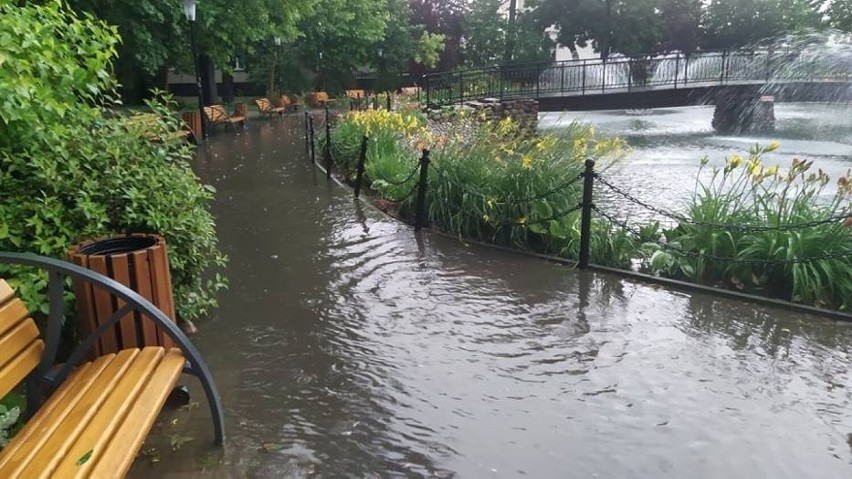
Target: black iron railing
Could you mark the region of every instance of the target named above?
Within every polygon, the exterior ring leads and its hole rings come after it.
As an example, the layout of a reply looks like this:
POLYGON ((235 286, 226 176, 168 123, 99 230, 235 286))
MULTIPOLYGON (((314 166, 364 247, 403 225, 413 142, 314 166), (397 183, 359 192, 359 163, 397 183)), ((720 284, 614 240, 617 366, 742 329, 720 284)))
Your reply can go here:
POLYGON ((486 98, 533 98, 630 92, 647 89, 677 89, 728 84, 759 84, 775 81, 783 82, 798 81, 852 80, 852 72, 822 57, 791 50, 764 50, 760 51, 703 52, 687 55, 680 53, 640 59, 622 58, 574 60, 551 63, 497 66, 428 74, 420 78, 427 107, 433 107, 486 98))

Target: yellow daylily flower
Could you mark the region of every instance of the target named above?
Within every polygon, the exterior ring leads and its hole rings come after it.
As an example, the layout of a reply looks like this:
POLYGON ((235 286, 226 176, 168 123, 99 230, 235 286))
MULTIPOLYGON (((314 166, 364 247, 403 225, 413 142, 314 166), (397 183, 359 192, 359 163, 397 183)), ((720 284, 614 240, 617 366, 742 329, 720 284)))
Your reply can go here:
POLYGON ((769 152, 775 151, 780 147, 780 143, 777 141, 772 141, 765 147, 764 151, 769 152))
POLYGON ((532 165, 532 158, 528 155, 523 155, 521 160, 521 164, 522 168, 527 169, 531 169, 532 165))
POLYGON ((732 155, 728 160, 729 165, 733 168, 736 168, 742 164, 743 160, 743 158, 739 155, 732 155))

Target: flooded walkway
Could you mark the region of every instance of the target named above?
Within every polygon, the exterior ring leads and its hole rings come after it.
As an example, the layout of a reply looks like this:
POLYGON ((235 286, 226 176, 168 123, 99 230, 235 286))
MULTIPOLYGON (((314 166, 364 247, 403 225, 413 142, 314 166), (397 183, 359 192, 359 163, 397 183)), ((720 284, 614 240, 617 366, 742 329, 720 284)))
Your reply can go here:
MULTIPOLYGON (((163 419, 133 469, 134 477, 487 477, 712 478, 716 477, 833 478, 852 477, 852 326, 712 297, 679 293, 610 276, 581 273, 562 266, 426 234, 419 239, 412 230, 352 200, 350 191, 328 182, 306 161, 300 121, 255 121, 243 136, 220 133, 200 148, 196 171, 219 190, 215 207, 221 244, 229 256, 230 289, 222 294, 217 317, 201 325, 195 341, 212 370, 223 398, 229 437, 225 450, 211 449, 212 433, 205 405, 174 412, 163 419)), ((194 399, 204 401, 199 389, 194 387, 194 399)))

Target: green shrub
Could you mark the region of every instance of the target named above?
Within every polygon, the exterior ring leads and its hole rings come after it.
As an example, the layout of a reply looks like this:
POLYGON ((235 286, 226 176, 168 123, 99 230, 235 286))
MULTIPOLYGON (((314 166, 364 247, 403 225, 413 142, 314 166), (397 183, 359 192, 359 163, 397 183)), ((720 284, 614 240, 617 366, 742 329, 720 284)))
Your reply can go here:
MULTIPOLYGON (((203 278, 209 268, 222 265, 225 259, 218 249, 214 223, 209 207, 213 188, 202 185, 188 166, 193 150, 176 140, 154 141, 167 138, 179 127, 169 108, 168 99, 160 95, 149 105, 162 121, 153 126, 119 116, 108 118, 101 111, 113 103, 115 83, 110 73, 118 37, 114 29, 70 11, 59 2, 49 2, 44 5, 19 7, 9 4, 0 6, 0 31, 11 33, 0 37, 0 93, 0 243, 0 250, 32 252, 64 259, 70 245, 84 239, 122 233, 155 232, 164 235, 169 245, 169 256, 178 313, 188 320, 206 314, 215 303, 214 292, 225 284, 218 276, 203 278)), ((0 275, 7 277, 33 311, 47 312, 46 277, 26 269, 2 267, 0 275)))
MULTIPOLYGON (((582 193, 582 182, 578 179, 587 158, 598 159, 598 169, 606 169, 618 159, 624 147, 620 140, 599 138, 591 128, 576 123, 560 134, 526 135, 512 119, 505 119, 498 124, 474 123, 460 129, 467 134, 450 134, 438 139, 429 187, 429 219, 436 225, 459 236, 577 259, 579 250, 580 213, 578 209, 582 193)), ((634 246, 626 235, 613 234, 612 228, 603 223, 595 223, 593 228, 592 249, 599 264, 627 266, 634 246)))
MULTIPOLYGON (((576 208, 580 202, 582 185, 578 178, 588 157, 599 159, 599 168, 605 169, 619 158, 624 146, 622 141, 597 137, 593 129, 576 124, 563 133, 529 137, 510 119, 494 124, 472 120, 469 114, 456 114, 452 123, 426 129, 426 120, 420 112, 353 112, 341 119, 332 131, 333 149, 338 166, 345 169, 354 168, 362 135, 370 135, 366 167, 367 181, 380 197, 399 203, 399 212, 405 217, 413 216, 419 152, 424 146, 432 149, 427 201, 428 219, 434 226, 462 237, 573 258, 578 258, 579 247, 580 215, 576 208)), ((607 224, 595 222, 593 228, 593 259, 600 264, 628 266, 637 244, 632 238, 607 224)))
POLYGON ((850 201, 852 194, 852 172, 837 181, 837 192, 826 201, 825 189, 830 180, 823 171, 811 172, 813 163, 795 159, 786 171, 762 164, 762 155, 777 148, 777 143, 764 147, 754 146, 746 159, 736 155, 728 158, 725 168, 714 168, 710 184, 700 184, 689 205, 684 218, 675 228, 664 231, 667 249, 653 243, 646 246, 651 252, 650 270, 662 274, 774 296, 800 303, 849 310, 852 305, 852 233, 850 201))

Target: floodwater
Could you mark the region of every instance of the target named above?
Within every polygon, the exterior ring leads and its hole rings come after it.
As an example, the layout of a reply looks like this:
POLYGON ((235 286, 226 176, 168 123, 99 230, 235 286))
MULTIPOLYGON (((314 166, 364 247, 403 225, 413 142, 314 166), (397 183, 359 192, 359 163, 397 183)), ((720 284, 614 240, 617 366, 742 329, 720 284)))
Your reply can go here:
MULTIPOLYGON (((777 164, 783 169, 789 166, 794 158, 814 161, 813 171, 820 168, 833 179, 826 187, 823 196, 828 200, 836 191, 836 180, 846 174, 852 166, 852 104, 777 103, 775 107, 776 127, 775 132, 752 135, 719 135, 711 128, 714 106, 665 108, 629 111, 621 110, 565 113, 545 113, 540 116, 541 129, 556 131, 575 120, 595 125, 600 132, 625 139, 631 147, 627 160, 603 174, 612 182, 627 190, 634 196, 652 205, 669 209, 680 209, 699 185, 695 179, 709 183, 712 167, 724 166, 726 157, 737 154, 747 158, 748 149, 757 144, 765 146, 772 141, 779 141, 779 150, 764 155, 764 165, 777 164), (700 162, 706 156, 709 163, 702 176, 698 177, 700 162)), ((648 217, 648 212, 633 205, 619 203, 618 208, 623 216, 648 217)))
POLYGON ((417 236, 411 229, 352 199, 350 191, 328 181, 306 161, 300 119, 255 121, 246 134, 219 133, 199 149, 197 172, 218 190, 215 207, 222 246, 229 255, 231 288, 221 294, 217 316, 202 324, 194 340, 212 370, 224 403, 228 440, 224 449, 212 448, 212 430, 203 396, 193 379, 187 380, 197 404, 164 415, 134 466, 132 477, 243 477, 676 478, 839 478, 852 476, 852 325, 699 294, 687 294, 602 274, 581 273, 570 268, 427 233, 417 236))

